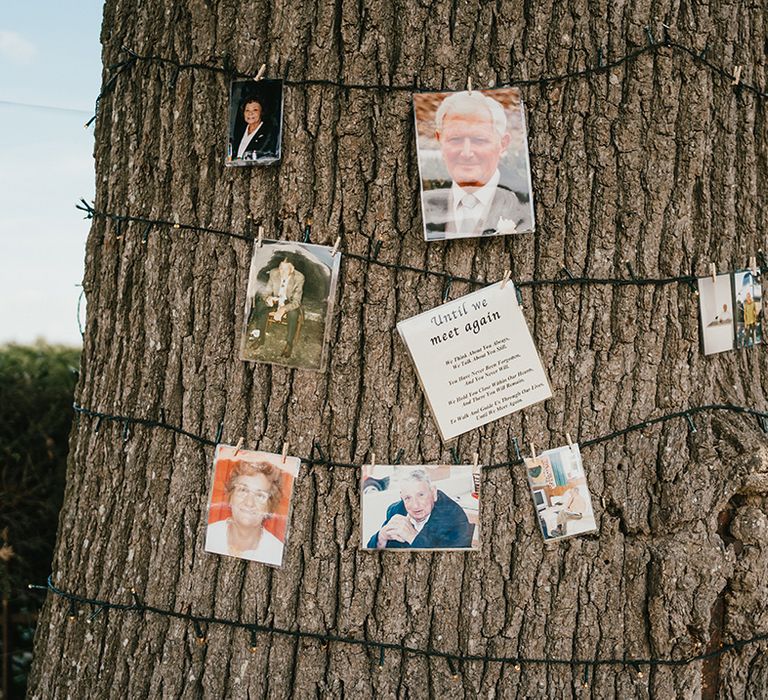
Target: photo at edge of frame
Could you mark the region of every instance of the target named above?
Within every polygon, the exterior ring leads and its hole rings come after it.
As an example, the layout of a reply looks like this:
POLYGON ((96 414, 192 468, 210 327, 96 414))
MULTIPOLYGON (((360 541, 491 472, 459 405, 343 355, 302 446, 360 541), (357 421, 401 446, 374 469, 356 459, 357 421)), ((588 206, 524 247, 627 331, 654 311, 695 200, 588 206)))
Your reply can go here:
POLYGON ((530 233, 536 230, 525 109, 519 88, 507 87, 471 91, 414 93, 413 98, 421 195, 424 240, 428 241, 485 236, 530 233))
POLYGON ((424 551, 447 550, 472 551, 480 549, 480 474, 472 465, 364 465, 361 480, 361 549, 369 551, 424 551))
POLYGON ((738 270, 733 272, 733 305, 735 321, 735 347, 740 348, 750 348, 763 342, 763 321, 762 284, 761 275, 748 270, 738 270))
POLYGON ((253 561, 281 568, 288 538, 294 486, 300 466, 300 458, 264 452, 245 449, 219 444, 216 448, 212 465, 204 548, 206 552, 253 561))
POLYGON ((225 165, 230 166, 266 165, 278 162, 281 157, 282 123, 283 119, 283 80, 262 79, 258 81, 247 79, 231 81, 230 93, 227 147, 225 165))
POLYGON ((261 246, 255 245, 249 271, 243 327, 240 342, 240 358, 244 360, 323 372, 327 361, 328 343, 339 269, 342 254, 327 246, 286 241, 263 241, 261 246))
POLYGON ((715 276, 715 282, 711 276, 698 278, 698 288, 702 350, 705 355, 711 355, 733 349, 735 345, 734 311, 730 272, 715 276))

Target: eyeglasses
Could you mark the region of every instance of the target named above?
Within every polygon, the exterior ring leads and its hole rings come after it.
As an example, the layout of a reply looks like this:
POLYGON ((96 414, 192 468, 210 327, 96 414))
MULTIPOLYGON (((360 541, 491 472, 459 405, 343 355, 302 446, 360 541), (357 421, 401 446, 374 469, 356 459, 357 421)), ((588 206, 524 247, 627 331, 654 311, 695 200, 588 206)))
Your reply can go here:
POLYGON ((269 501, 269 493, 262 490, 250 490, 247 486, 240 484, 234 486, 233 495, 242 500, 246 499, 249 495, 257 502, 264 505, 269 501))

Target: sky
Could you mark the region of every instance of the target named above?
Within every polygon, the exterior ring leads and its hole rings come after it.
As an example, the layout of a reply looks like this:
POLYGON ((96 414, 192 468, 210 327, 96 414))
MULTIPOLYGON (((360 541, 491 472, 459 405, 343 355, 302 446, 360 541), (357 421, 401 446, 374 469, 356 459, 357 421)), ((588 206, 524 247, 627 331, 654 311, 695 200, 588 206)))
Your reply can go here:
POLYGON ((0 342, 31 343, 40 338, 52 343, 81 344, 77 315, 77 306, 83 274, 84 246, 90 223, 75 206, 81 197, 90 202, 94 196, 93 125, 86 130, 83 125, 92 115, 101 80, 101 48, 99 39, 103 0, 81 0, 71 3, 37 0, 28 2, 2 2, 0 9, 0 342))

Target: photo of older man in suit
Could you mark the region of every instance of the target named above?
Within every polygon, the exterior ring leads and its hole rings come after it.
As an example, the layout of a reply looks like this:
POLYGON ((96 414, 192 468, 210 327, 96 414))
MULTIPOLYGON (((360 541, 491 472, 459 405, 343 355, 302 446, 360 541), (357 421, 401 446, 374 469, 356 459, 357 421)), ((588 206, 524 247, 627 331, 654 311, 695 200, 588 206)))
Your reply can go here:
POLYGON ((531 232, 534 228, 534 222, 524 118, 518 92, 514 89, 493 92, 515 93, 507 109, 496 99, 480 91, 465 92, 415 95, 420 170, 422 178, 422 208, 426 240, 434 240, 531 232), (434 133, 424 134, 426 125, 418 120, 433 113, 434 133), (509 111, 516 119, 514 132, 510 128, 509 111), (425 108, 426 104, 436 105, 434 111, 425 108), (512 161, 511 166, 503 164, 505 159, 512 161), (509 151, 514 151, 514 157, 507 158, 509 151))

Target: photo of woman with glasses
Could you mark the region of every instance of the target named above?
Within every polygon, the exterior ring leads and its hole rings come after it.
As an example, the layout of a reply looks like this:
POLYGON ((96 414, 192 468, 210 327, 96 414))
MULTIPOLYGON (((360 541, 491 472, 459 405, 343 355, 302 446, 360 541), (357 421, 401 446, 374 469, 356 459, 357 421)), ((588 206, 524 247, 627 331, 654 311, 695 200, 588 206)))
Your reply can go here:
POLYGON ((251 560, 278 567, 282 565, 284 546, 294 478, 299 466, 298 458, 286 458, 284 463, 281 455, 239 449, 219 444, 216 453, 205 546, 207 552, 251 560))

